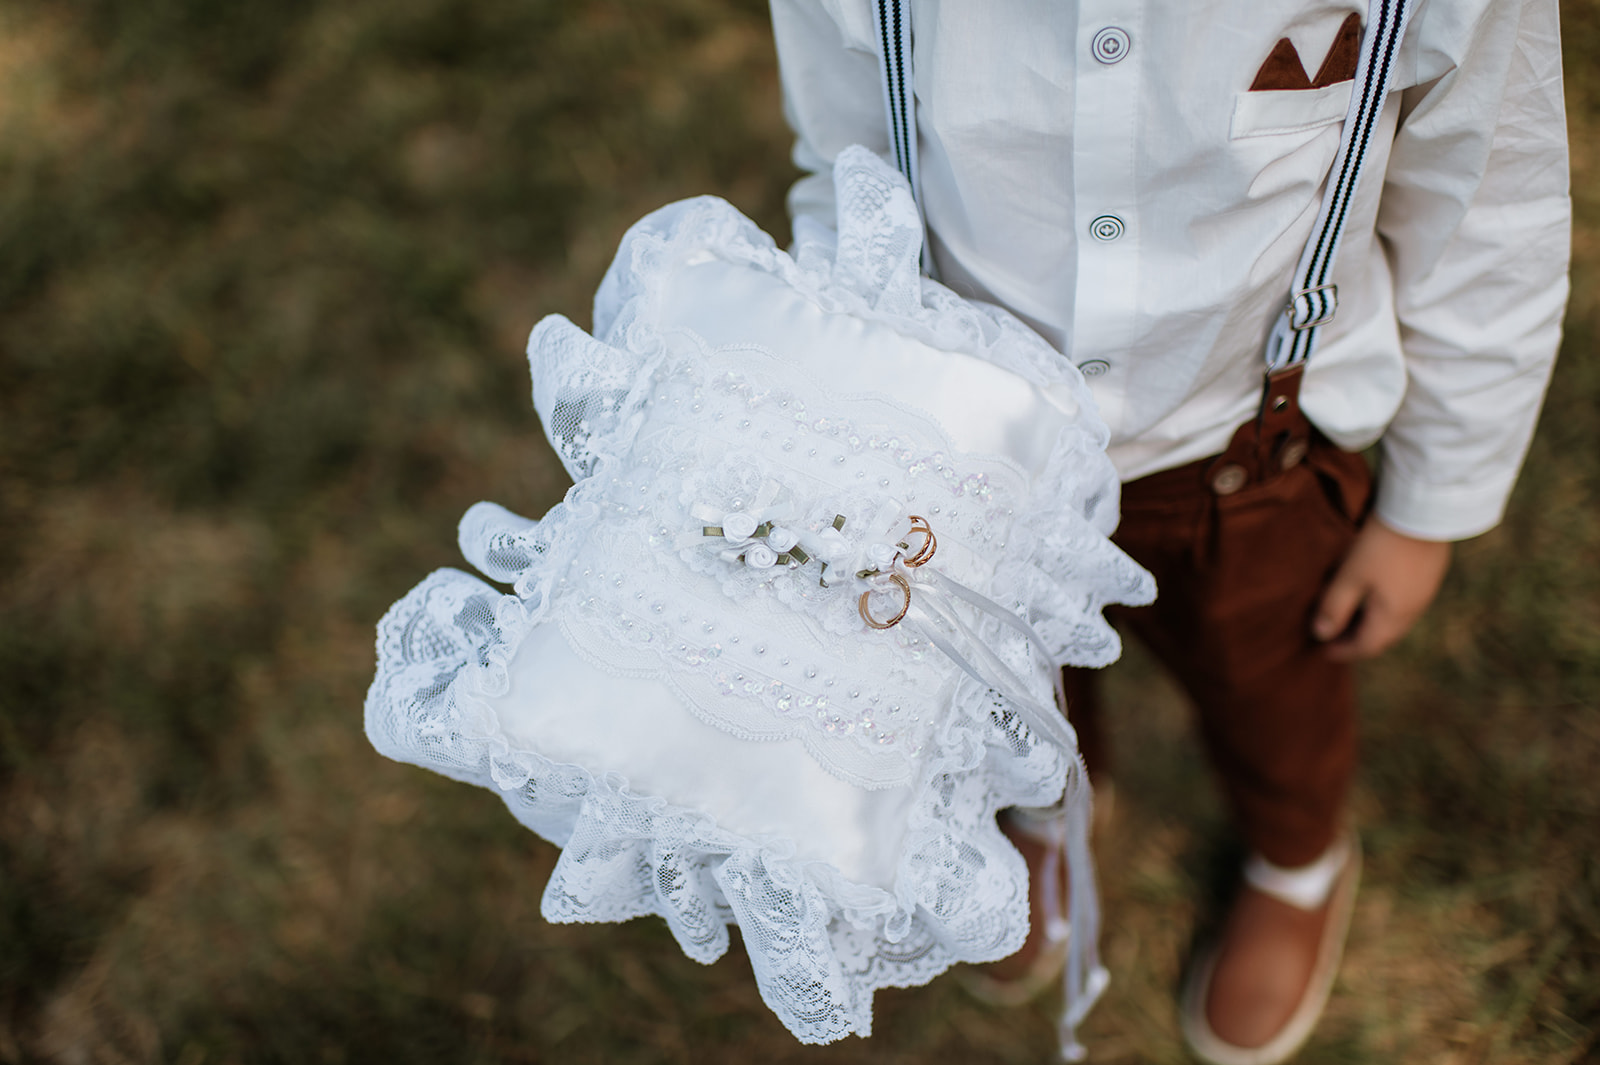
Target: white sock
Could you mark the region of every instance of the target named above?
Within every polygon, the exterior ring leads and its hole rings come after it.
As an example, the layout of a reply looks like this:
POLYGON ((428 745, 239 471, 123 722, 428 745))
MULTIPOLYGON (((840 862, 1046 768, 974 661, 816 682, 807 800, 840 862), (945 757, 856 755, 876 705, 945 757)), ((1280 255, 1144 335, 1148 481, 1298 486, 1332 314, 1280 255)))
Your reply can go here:
POLYGON ((1292 869, 1276 866, 1258 854, 1251 854, 1244 865, 1244 880, 1258 890, 1287 904, 1306 911, 1314 911, 1326 903, 1350 855, 1350 845, 1347 837, 1340 835, 1324 854, 1309 864, 1292 869))

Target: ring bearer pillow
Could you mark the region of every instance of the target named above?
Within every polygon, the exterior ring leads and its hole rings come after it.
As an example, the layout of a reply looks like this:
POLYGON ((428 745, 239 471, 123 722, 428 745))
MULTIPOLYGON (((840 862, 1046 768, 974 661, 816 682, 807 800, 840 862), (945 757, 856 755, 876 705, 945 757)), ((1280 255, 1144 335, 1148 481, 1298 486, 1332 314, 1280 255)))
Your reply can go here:
POLYGON ((1106 539, 1117 521, 1118 482, 1104 451, 1107 435, 1077 369, 1008 313, 963 299, 918 274, 923 229, 904 180, 865 148, 848 149, 835 165, 839 233, 805 232, 793 258, 724 201, 703 197, 663 207, 631 228, 597 294, 593 338, 559 315, 540 322, 529 342, 536 411, 575 484, 539 522, 481 502, 461 522, 462 553, 512 595, 456 570, 438 570, 392 608, 379 626, 378 669, 366 703, 366 731, 381 753, 496 791, 522 823, 564 849, 542 899, 552 922, 616 921, 659 914, 690 958, 709 963, 727 950, 729 923, 738 923, 765 1001, 803 1042, 868 1033, 875 989, 924 983, 955 963, 996 960, 1019 949, 1030 923, 1026 867, 995 825, 999 808, 1067 803, 1068 857, 1074 865, 1068 986, 1080 1015, 1104 980, 1095 953, 1096 909, 1086 843, 1088 795, 1072 733, 1052 704, 1058 665, 1104 666, 1121 650, 1100 609, 1153 598, 1152 580, 1106 539))

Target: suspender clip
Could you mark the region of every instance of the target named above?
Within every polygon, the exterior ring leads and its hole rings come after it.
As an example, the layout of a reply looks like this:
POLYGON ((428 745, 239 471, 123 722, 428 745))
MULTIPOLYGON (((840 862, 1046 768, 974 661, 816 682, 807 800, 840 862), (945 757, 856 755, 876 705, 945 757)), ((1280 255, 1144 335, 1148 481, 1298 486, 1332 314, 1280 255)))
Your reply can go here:
POLYGON ((1291 329, 1301 331, 1326 325, 1332 320, 1337 310, 1338 300, 1337 286, 1333 283, 1308 288, 1295 290, 1284 309, 1291 329))

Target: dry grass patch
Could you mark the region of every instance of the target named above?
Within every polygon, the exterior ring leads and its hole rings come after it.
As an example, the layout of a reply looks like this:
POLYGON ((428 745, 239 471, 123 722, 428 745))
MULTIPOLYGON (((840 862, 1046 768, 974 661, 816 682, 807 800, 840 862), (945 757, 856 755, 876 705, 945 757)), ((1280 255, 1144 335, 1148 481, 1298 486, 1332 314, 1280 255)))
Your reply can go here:
MULTIPOLYGON (((1055 1036, 1048 1002, 1010 1013, 975 1006, 950 979, 879 995, 874 1038, 801 1048, 762 1005, 741 950, 706 968, 685 960, 660 922, 556 928, 537 915, 555 851, 518 827, 493 797, 377 757, 360 731, 376 618, 433 566, 456 565, 455 520, 484 497, 538 515, 567 487, 530 411, 522 343, 534 321, 555 310, 586 323, 592 291, 627 225, 669 199, 723 194, 782 240, 789 169, 765 14, 758 0, 615 2, 384 0, 227 5, 198 0, 16 0, 0 12, 0 1062, 590 1062, 1021 1063, 1051 1060, 1055 1036)), ((1464 547, 1438 611, 1367 679, 1368 761, 1357 802, 1369 859, 1345 976, 1306 1061, 1580 1062, 1600 1047, 1600 787, 1600 373, 1595 362, 1596 119, 1600 5, 1567 4, 1579 254, 1566 358, 1510 516, 1498 532, 1464 547)), ((1113 987, 1086 1032, 1097 1062, 1180 1062, 1173 997, 1190 946, 1224 891, 1232 853, 1181 703, 1136 652, 1114 678, 1121 813, 1100 842, 1113 987)))

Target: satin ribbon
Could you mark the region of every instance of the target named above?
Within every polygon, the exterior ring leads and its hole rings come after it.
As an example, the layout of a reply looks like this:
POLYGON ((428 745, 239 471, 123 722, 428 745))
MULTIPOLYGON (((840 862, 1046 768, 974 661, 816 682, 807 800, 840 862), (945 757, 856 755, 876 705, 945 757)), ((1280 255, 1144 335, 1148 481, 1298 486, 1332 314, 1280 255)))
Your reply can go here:
POLYGON ((1092 795, 1079 795, 1075 789, 1087 788, 1087 773, 1080 755, 1068 779, 1067 793, 1059 804, 1045 809, 1012 809, 1012 824, 1042 843, 1067 866, 1070 897, 1062 899, 1059 871, 1050 861, 1042 899, 1047 940, 1053 945, 1066 941, 1067 955, 1062 979, 1063 1007, 1057 1024, 1062 1061, 1081 1061, 1087 1054, 1075 1031, 1106 988, 1110 977, 1099 958, 1098 943, 1100 912, 1089 840, 1092 817, 1092 795))
POLYGON ((1063 1009, 1057 1025, 1062 1061, 1077 1062, 1087 1055, 1075 1032, 1110 980, 1098 954, 1099 910, 1089 840, 1093 796, 1075 794, 1074 789, 1088 787, 1087 771, 1076 746, 1076 735, 1064 717, 1065 700, 1060 669, 1050 662, 1059 709, 1046 706, 1029 694, 1025 683, 960 616, 954 605, 957 599, 1018 632, 1043 656, 1045 641, 1027 620, 967 586, 925 566, 934 552, 917 551, 915 567, 898 557, 890 572, 908 584, 905 624, 946 655, 971 677, 1002 695, 1036 735, 1047 738, 1072 754, 1075 764, 1068 777, 1068 792, 1058 807, 1026 815, 1029 827, 1065 860, 1070 883, 1078 886, 1063 900, 1057 870, 1051 867, 1042 889, 1046 939, 1052 944, 1066 943, 1067 953, 1063 976, 1063 1009), (965 652, 939 630, 941 624, 958 634, 965 652))
MULTIPOLYGON (((1042 656, 1046 654, 1044 641, 1030 623, 1002 605, 925 565, 934 555, 930 550, 915 567, 898 557, 890 570, 867 578, 874 585, 898 576, 905 583, 907 602, 902 624, 948 656, 958 667, 987 688, 1000 692, 1035 734, 1069 751, 1076 750, 1076 735, 1060 710, 1044 704, 1030 694, 1027 683, 990 648, 954 607, 957 599, 1016 631, 1042 656), (952 633, 960 640, 960 646, 949 637, 952 633)), ((1065 706, 1058 670, 1050 663, 1058 704, 1065 706)))
MULTIPOLYGON (((945 589, 936 589, 927 583, 919 582, 912 586, 925 594, 914 598, 905 622, 910 630, 936 647, 973 679, 1004 696, 1009 707, 1015 710, 1035 734, 1068 751, 1076 749, 1076 736, 1060 711, 1041 702, 1028 693, 1026 684, 939 596, 945 589), (948 625, 961 637, 966 653, 936 628, 938 621, 948 625), (973 662, 972 658, 978 658, 982 666, 973 662)), ((977 605, 985 613, 1002 621, 1008 617, 1031 630, 1030 626, 997 604, 965 588, 960 589, 967 594, 958 596, 977 605)))

